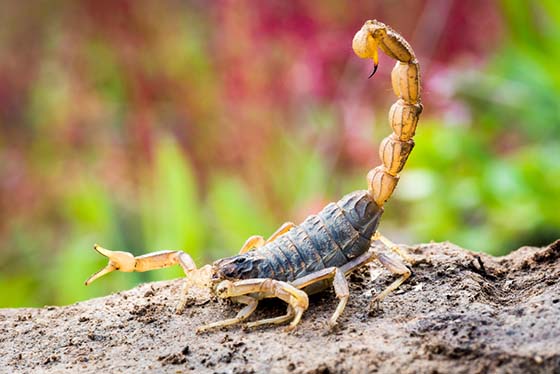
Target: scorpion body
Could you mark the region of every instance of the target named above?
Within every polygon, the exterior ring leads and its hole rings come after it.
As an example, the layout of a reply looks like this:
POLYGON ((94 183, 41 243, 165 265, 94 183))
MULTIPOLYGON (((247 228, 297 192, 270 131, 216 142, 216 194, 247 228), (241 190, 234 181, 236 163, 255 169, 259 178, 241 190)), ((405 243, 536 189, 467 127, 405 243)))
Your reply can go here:
POLYGON ((287 232, 276 239, 255 250, 216 261, 213 265, 220 276, 226 279, 272 278, 277 280, 291 282, 302 277, 330 267, 340 267, 366 252, 370 246, 372 237, 378 225, 379 219, 383 210, 372 201, 367 191, 357 191, 347 195, 336 203, 329 203, 319 214, 309 216, 298 226, 294 226, 287 232))
POLYGON ((368 190, 352 192, 335 203, 330 203, 316 215, 311 215, 297 226, 290 222, 283 225, 267 240, 258 235, 249 238, 238 255, 222 259, 198 269, 189 255, 181 251, 162 251, 135 257, 127 252, 111 251, 95 245, 94 249, 109 259, 109 264, 87 280, 86 285, 112 271, 146 271, 179 264, 186 273, 184 291, 177 310, 181 313, 190 297, 205 298, 213 296, 228 298, 245 305, 236 317, 198 327, 200 331, 236 324, 247 319, 257 307, 258 301, 264 298, 278 298, 289 304, 286 315, 248 323, 248 327, 291 321, 287 330, 295 328, 309 304, 307 295, 323 290, 332 284, 339 303, 329 322, 330 327, 335 325, 349 298, 349 288, 345 275, 375 259, 399 277, 373 300, 372 304, 381 300, 410 276, 410 270, 400 261, 372 249, 371 243, 377 239, 407 260, 406 254, 376 231, 386 201, 392 194, 399 180, 399 176, 414 145, 413 139, 421 109, 419 65, 412 49, 402 36, 383 23, 374 20, 367 21, 354 37, 352 47, 359 57, 374 60, 374 69, 370 76, 374 75, 378 66, 378 48, 397 61, 391 75, 393 91, 399 98, 389 111, 389 119, 393 132, 381 142, 379 153, 382 164, 370 170, 367 176, 368 190))

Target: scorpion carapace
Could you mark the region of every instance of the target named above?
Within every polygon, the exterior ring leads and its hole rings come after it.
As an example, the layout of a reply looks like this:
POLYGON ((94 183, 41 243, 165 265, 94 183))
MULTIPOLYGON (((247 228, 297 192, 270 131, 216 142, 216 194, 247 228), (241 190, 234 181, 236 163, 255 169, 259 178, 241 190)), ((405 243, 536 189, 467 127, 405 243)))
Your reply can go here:
POLYGON ((222 259, 198 269, 190 256, 183 251, 162 251, 135 257, 127 252, 110 251, 95 245, 94 249, 110 259, 108 265, 87 279, 86 285, 115 269, 126 272, 154 270, 179 264, 186 273, 183 293, 177 308, 179 314, 193 297, 199 302, 211 297, 228 298, 246 305, 234 318, 208 324, 197 329, 201 331, 236 324, 248 319, 256 308, 259 300, 266 298, 278 298, 288 303, 287 313, 281 316, 247 323, 247 328, 267 324, 278 324, 291 321, 286 330, 295 329, 308 305, 308 294, 319 292, 332 285, 339 303, 328 324, 333 326, 344 309, 349 297, 349 288, 345 275, 375 259, 399 277, 372 300, 372 305, 400 286, 412 273, 401 261, 373 250, 371 243, 377 239, 407 260, 408 256, 395 245, 376 231, 386 200, 392 195, 402 169, 414 145, 412 140, 421 110, 419 65, 411 48, 404 38, 382 22, 368 20, 354 38, 353 48, 358 57, 374 59, 373 76, 378 66, 378 48, 397 61, 391 76, 393 89, 399 100, 391 107, 389 118, 393 133, 382 141, 380 147, 381 165, 371 170, 367 176, 368 190, 351 192, 337 202, 328 204, 319 214, 309 216, 299 226, 289 222, 284 224, 267 240, 260 236, 249 237, 238 255, 222 259))
POLYGON ((369 197, 367 191, 357 191, 347 195, 336 203, 330 203, 318 214, 307 217, 300 225, 291 227, 291 229, 276 239, 267 243, 256 251, 249 251, 232 257, 219 260, 214 263, 216 267, 219 278, 231 279, 268 278, 290 282, 325 268, 342 266, 367 251, 370 245, 370 239, 375 232, 382 211, 369 197))

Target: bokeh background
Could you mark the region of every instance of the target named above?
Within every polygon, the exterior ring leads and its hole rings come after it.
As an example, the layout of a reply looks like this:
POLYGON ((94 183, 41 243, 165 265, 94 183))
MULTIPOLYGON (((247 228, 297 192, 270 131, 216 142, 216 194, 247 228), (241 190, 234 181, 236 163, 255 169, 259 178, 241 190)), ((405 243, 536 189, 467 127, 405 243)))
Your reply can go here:
POLYGON ((389 77, 393 62, 382 56, 377 76, 368 81, 371 64, 352 55, 352 37, 366 19, 377 18, 394 27, 410 41, 422 64, 425 107, 413 151, 394 197, 387 204, 380 230, 400 244, 448 240, 472 250, 501 255, 523 245, 545 245, 560 236, 560 2, 555 0, 467 1, 456 0, 364 1, 239 1, 61 0, 57 1, 3 2, 0 6, 0 282, 0 307, 65 304, 127 288, 141 282, 182 276, 178 268, 139 274, 114 273, 85 288, 83 281, 107 262, 91 249, 96 242, 108 248, 142 253, 164 249, 185 249, 201 264, 236 252, 247 237, 253 234, 269 235, 285 220, 299 221, 349 191, 365 188, 365 173, 379 163, 377 143, 390 132, 386 116, 393 97, 389 77))

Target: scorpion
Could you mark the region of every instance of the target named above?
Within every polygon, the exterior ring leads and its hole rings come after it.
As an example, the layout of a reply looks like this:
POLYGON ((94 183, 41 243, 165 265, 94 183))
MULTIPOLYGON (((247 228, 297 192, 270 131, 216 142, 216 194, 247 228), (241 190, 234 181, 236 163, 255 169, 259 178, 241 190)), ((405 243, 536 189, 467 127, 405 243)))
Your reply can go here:
POLYGON ((349 299, 348 274, 376 259, 398 278, 372 299, 371 305, 379 302, 409 278, 412 273, 402 260, 411 261, 407 254, 376 230, 384 210, 383 206, 395 189, 401 172, 414 145, 413 138, 422 109, 419 64, 409 43, 392 28, 376 20, 368 20, 353 38, 352 47, 358 57, 373 60, 374 66, 370 79, 378 69, 378 49, 397 61, 391 73, 392 88, 398 99, 389 110, 389 119, 393 132, 381 141, 379 152, 381 165, 371 169, 367 175, 367 190, 359 190, 348 194, 335 203, 330 203, 317 214, 309 216, 299 226, 287 221, 266 240, 261 236, 251 236, 243 245, 238 255, 221 259, 197 269, 193 259, 184 251, 159 251, 135 257, 130 252, 112 251, 95 245, 93 249, 109 259, 108 265, 86 280, 86 286, 106 274, 116 270, 124 272, 141 272, 180 264, 186 275, 177 313, 181 313, 194 294, 198 298, 208 300, 213 297, 228 299, 244 305, 235 317, 204 325, 198 328, 199 332, 245 322, 255 310, 260 300, 267 298, 279 298, 287 304, 286 315, 245 323, 249 328, 267 324, 281 324, 290 321, 285 331, 291 331, 297 326, 309 304, 308 296, 333 286, 338 304, 328 323, 330 327, 335 326, 349 299), (373 250, 372 244, 377 240, 399 255, 401 260, 373 250))

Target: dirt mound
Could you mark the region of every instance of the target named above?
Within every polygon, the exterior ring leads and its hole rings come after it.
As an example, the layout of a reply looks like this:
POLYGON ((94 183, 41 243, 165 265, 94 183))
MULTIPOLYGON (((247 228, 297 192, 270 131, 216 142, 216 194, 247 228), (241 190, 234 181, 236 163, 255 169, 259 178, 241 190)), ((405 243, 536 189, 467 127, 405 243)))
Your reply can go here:
MULTIPOLYGON (((194 329, 199 325, 233 316, 240 307, 226 302, 214 302, 190 307, 181 315, 175 315, 174 310, 181 284, 180 280, 144 284, 128 291, 64 307, 49 307, 38 309, 1 309, 0 317, 0 370, 8 372, 155 372, 183 373, 192 372, 242 373, 283 372, 300 373, 429 372, 478 373, 490 372, 507 373, 560 372, 560 240, 545 248, 522 248, 505 257, 497 258, 469 252, 449 243, 427 244, 407 248, 419 262, 413 266, 413 276, 398 290, 386 298, 373 313, 368 308, 372 293, 379 292, 394 279, 389 273, 375 266, 351 275, 351 298, 336 330, 328 331, 326 324, 336 305, 336 298, 330 290, 311 298, 311 305, 295 332, 287 334, 279 326, 247 330, 239 326, 197 336, 194 329)), ((283 314, 286 306, 278 301, 262 302, 253 319, 283 314)))

